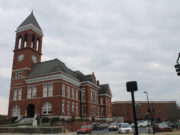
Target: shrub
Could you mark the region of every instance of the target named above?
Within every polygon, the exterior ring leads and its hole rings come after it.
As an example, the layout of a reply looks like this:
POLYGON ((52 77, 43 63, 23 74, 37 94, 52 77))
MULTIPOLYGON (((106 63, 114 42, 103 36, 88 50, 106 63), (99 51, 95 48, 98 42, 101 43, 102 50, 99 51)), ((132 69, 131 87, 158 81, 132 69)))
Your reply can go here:
POLYGON ((42 123, 47 123, 51 120, 47 117, 43 117, 42 119, 42 123))

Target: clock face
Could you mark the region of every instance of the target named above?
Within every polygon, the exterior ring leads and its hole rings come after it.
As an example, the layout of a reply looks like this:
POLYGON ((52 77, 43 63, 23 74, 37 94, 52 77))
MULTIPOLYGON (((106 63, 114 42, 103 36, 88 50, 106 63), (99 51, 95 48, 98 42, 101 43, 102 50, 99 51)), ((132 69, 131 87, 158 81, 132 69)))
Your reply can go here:
POLYGON ((32 55, 32 61, 35 63, 37 63, 37 57, 34 55, 32 55))
POLYGON ((20 54, 18 57, 18 62, 21 62, 24 58, 24 54, 20 54))

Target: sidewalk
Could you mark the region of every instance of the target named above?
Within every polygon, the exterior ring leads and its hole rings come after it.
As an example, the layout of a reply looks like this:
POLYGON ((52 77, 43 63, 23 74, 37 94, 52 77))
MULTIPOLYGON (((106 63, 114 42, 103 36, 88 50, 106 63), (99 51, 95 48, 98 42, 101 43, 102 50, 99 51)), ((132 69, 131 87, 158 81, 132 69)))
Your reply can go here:
MULTIPOLYGON (((176 131, 172 132, 158 132, 154 134, 156 135, 180 135, 180 131, 176 131)), ((48 135, 77 135, 76 132, 71 132, 73 133, 66 133, 52 134, 45 134, 48 135)), ((114 134, 109 133, 111 134, 107 133, 109 134, 91 134, 94 135, 135 135, 131 133, 132 134, 128 133, 130 134, 117 134, 119 133, 116 134, 112 133, 114 134)), ((24 134, 14 133, 16 134, 10 133, 0 133, 0 135, 30 135, 28 134, 24 134)), ((155 135, 153 134, 141 133, 138 135, 155 135)), ((32 134, 35 135, 45 135, 43 134, 32 134)))

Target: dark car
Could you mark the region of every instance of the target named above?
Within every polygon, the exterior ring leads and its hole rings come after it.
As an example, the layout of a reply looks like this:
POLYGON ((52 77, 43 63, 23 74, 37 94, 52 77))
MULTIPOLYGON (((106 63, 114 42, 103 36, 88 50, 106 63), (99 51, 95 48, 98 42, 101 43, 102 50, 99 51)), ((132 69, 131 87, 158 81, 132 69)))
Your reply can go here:
POLYGON ((178 128, 178 126, 176 122, 169 122, 168 125, 169 126, 172 128, 178 128))
POLYGON ((161 123, 156 125, 155 126, 154 128, 155 132, 164 132, 173 131, 171 127, 169 126, 167 126, 169 125, 165 123, 161 123))
POLYGON ((78 134, 91 134, 92 130, 92 127, 89 125, 83 125, 75 132, 78 134))
POLYGON ((99 123, 93 123, 92 126, 92 130, 100 130, 101 128, 99 123))

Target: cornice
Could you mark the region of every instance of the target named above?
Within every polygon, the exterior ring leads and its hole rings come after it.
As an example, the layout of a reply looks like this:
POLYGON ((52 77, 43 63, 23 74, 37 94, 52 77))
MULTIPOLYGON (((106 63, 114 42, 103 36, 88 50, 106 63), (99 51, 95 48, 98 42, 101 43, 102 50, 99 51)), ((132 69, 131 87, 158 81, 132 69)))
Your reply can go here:
POLYGON ((43 36, 42 30, 38 29, 37 27, 32 24, 30 24, 20 27, 18 27, 16 31, 17 33, 28 30, 30 29, 34 31, 40 35, 43 36))

